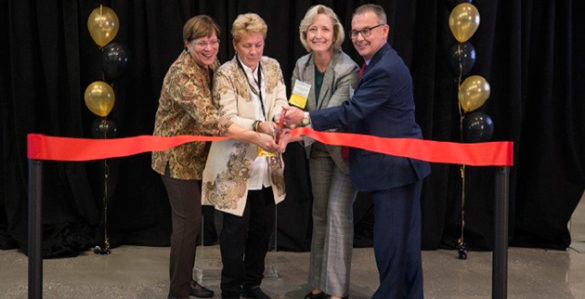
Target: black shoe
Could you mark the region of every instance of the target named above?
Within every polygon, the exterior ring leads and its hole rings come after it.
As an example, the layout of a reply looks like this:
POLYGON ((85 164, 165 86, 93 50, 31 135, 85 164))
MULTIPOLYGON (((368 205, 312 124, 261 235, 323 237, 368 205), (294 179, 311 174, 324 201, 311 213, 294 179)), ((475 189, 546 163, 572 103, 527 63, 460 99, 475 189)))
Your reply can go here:
POLYGON ((189 297, 179 298, 180 297, 175 297, 169 294, 167 298, 168 299, 189 299, 189 297))
POLYGON ((200 298, 209 298, 213 297, 214 293, 213 291, 201 285, 195 281, 192 280, 190 284, 191 289, 190 292, 190 296, 194 296, 200 298))
POLYGON ((262 291, 259 286, 255 286, 255 287, 248 288, 244 288, 241 295, 245 298, 267 299, 272 299, 262 291))
POLYGON ((321 299, 325 298, 326 294, 323 292, 321 292, 317 294, 313 294, 311 290, 304 298, 305 299, 321 299))

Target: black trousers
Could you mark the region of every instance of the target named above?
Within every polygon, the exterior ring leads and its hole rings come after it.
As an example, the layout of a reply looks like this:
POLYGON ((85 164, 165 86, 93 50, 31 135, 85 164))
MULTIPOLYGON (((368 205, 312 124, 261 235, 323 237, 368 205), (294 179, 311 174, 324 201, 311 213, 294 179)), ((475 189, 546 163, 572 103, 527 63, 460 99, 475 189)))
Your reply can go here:
POLYGON ((223 213, 223 226, 220 235, 220 248, 223 266, 221 277, 222 298, 239 298, 242 288, 248 288, 260 285, 262 280, 265 267, 265 257, 269 247, 270 238, 274 227, 275 205, 271 187, 262 190, 249 191, 246 205, 242 217, 231 214, 223 213))
POLYGON ((186 180, 174 179, 169 176, 167 171, 165 175, 162 179, 167 191, 171 207, 172 217, 172 223, 171 246, 169 267, 170 275, 170 289, 169 294, 175 297, 183 298, 189 296, 196 251, 196 240, 199 232, 201 221, 201 200, 200 183, 196 180, 186 180))

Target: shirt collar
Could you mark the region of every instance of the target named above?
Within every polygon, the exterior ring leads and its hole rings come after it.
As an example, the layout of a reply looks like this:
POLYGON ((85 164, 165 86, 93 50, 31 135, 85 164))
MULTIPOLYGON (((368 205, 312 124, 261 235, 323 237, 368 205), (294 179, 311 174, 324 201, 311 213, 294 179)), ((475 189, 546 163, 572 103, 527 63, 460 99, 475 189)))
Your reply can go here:
POLYGON ((259 68, 257 65, 256 70, 257 71, 252 71, 252 69, 242 62, 239 58, 240 57, 236 55, 237 58, 240 64, 243 68, 247 76, 256 79, 258 78, 258 72, 259 68))

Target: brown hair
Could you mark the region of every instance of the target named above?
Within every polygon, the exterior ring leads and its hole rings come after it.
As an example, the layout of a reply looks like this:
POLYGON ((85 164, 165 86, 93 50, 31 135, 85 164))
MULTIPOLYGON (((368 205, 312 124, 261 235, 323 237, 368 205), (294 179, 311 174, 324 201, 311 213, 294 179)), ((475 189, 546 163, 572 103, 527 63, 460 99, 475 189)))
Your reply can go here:
POLYGON ((183 29, 183 41, 189 41, 203 37, 211 36, 214 32, 219 39, 220 31, 219 27, 217 24, 212 18, 206 15, 198 15, 191 18, 184 24, 183 29))

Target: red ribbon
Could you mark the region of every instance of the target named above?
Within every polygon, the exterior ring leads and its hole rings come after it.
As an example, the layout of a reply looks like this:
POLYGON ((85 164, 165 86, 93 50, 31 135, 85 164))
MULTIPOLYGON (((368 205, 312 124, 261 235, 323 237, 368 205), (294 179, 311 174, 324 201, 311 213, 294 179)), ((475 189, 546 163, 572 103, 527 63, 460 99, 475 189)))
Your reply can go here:
MULTIPOLYGON (((462 143, 444 142, 406 138, 386 138, 360 134, 319 132, 306 128, 297 128, 290 133, 294 136, 304 135, 326 144, 348 146, 391 155, 413 158, 430 162, 472 165, 473 166, 513 166, 513 142, 462 143)), ((28 159, 66 161, 86 161, 128 156, 146 152, 161 151, 186 143, 191 142, 223 141, 229 139, 228 137, 219 137, 186 135, 167 137, 144 135, 133 137, 109 139, 96 139, 57 137, 38 134, 27 134, 28 159)))

